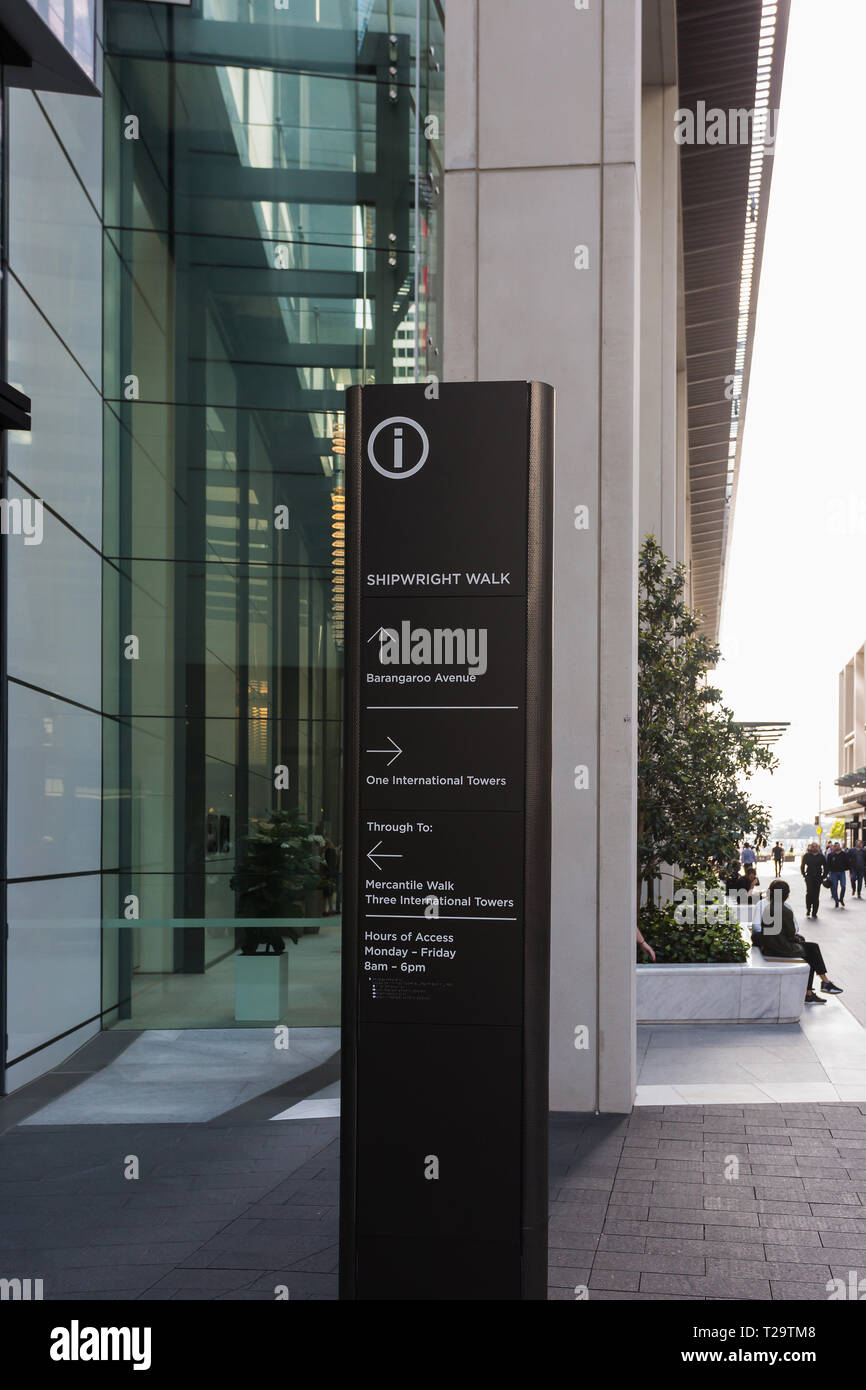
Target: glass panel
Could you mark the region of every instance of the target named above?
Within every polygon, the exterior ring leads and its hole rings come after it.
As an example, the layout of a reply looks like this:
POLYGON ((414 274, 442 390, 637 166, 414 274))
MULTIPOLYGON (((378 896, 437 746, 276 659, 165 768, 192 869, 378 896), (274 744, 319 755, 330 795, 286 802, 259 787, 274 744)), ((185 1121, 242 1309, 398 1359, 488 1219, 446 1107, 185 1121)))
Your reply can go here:
POLYGON ((13 88, 7 95, 11 141, 9 179, 16 192, 9 206, 9 260, 11 269, 95 384, 100 381, 100 325, 93 311, 101 298, 102 260, 101 234, 97 214, 71 167, 32 92, 13 88), (64 228, 63 255, 58 257, 58 221, 64 228))
POLYGON ((88 96, 49 92, 39 92, 39 99, 95 207, 101 210, 102 194, 102 139, 103 115, 100 102, 88 96))
POLYGON ((398 3, 391 30, 384 25, 385 8, 351 0, 296 0, 284 10, 269 0, 204 0, 196 12, 148 10, 117 2, 110 7, 105 82, 105 487, 104 706, 107 712, 103 822, 105 995, 118 1027, 268 1026, 279 1018, 301 1026, 339 1022, 342 782, 342 551, 345 388, 351 384, 416 378, 428 361, 422 335, 430 329, 437 286, 436 158, 421 130, 431 96, 432 6, 398 3), (262 966, 281 990, 269 1018, 249 1019, 244 994, 248 952, 257 942, 286 948, 262 966), (415 280, 424 302, 416 327, 415 280))
POLYGON ((7 885, 9 931, 7 953, 7 969, 16 986, 9 991, 8 1054, 11 1061, 100 1013, 99 966, 100 876, 96 874, 7 885))
POLYGON ((24 533, 13 533, 7 539, 7 658, 9 675, 99 710, 100 704, 100 645, 101 561, 99 555, 10 479, 8 493, 13 520, 20 516, 24 533))
POLYGON ((91 541, 94 546, 100 547, 102 498, 101 483, 101 407, 98 392, 16 282, 10 278, 7 284, 8 306, 8 376, 35 401, 31 431, 10 431, 7 436, 8 470, 91 541))
POLYGON ((9 802, 16 810, 8 825, 8 872, 10 879, 68 874, 99 868, 100 815, 100 716, 10 681, 8 685, 9 751, 8 756, 9 802))

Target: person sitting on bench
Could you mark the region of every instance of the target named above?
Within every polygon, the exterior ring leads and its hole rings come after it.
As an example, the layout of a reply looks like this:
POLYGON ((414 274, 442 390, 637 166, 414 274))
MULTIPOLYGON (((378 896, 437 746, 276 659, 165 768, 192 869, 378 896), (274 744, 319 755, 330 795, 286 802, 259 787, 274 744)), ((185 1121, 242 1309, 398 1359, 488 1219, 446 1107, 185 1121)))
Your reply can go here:
POLYGON ((785 879, 774 879, 769 887, 768 894, 761 911, 758 939, 763 956, 769 959, 804 959, 810 966, 805 1002, 825 1005, 826 1001, 812 988, 816 971, 820 975, 823 992, 830 994, 839 994, 844 991, 827 978, 826 967, 819 945, 815 942, 807 942, 798 932, 794 913, 786 901, 790 893, 790 885, 785 879))

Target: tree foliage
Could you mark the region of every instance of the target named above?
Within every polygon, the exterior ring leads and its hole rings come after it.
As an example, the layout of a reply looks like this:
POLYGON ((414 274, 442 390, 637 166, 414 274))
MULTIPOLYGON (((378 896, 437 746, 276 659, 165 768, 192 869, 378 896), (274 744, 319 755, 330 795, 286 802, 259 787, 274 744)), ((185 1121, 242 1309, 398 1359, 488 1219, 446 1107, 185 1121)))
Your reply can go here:
MULTIPOLYGON (((737 919, 708 922, 701 924, 679 924, 675 918, 675 906, 672 902, 644 907, 640 917, 640 927, 643 935, 652 945, 657 963, 744 963, 748 957, 749 946, 737 919)), ((638 945, 636 949, 636 963, 646 965, 647 959, 638 945)))
POLYGON ((765 841, 770 822, 766 808, 753 801, 742 786, 757 769, 777 766, 771 752, 734 720, 732 711, 723 705, 721 691, 708 683, 707 674, 717 666, 721 650, 701 632, 701 617, 685 604, 685 566, 671 564, 653 536, 647 537, 640 551, 638 734, 638 881, 647 884, 649 902, 653 902, 655 881, 663 864, 677 865, 690 877, 713 872, 714 866, 727 866, 737 855, 738 845, 745 836, 765 841))

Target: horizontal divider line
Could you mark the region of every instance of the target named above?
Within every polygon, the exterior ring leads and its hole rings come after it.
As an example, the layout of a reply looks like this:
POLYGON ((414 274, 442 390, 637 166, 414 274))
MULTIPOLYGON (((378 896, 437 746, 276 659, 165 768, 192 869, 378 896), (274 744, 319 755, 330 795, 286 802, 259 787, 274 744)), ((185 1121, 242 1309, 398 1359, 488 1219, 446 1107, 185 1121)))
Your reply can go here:
POLYGON ((486 916, 474 916, 440 915, 434 918, 428 918, 425 913, 417 914, 381 914, 362 912, 361 917, 366 920, 378 919, 411 920, 417 919, 442 922, 447 921, 519 921, 517 916, 502 917, 486 916))

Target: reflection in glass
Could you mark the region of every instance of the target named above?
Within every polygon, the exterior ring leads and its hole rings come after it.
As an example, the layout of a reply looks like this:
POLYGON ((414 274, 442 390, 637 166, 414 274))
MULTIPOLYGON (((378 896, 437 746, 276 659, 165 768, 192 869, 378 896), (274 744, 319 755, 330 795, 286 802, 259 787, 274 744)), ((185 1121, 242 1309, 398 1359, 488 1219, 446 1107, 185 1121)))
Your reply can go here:
POLYGON ((90 78, 94 78, 95 44, 95 12, 96 0, 27 0, 32 8, 36 11, 59 41, 75 59, 90 78))
POLYGON ((426 112, 441 111, 441 75, 429 50, 442 54, 438 9, 428 1, 387 23, 387 6, 346 0, 297 0, 285 11, 264 0, 206 0, 196 13, 153 10, 153 24, 141 25, 141 5, 114 0, 108 9, 105 78, 105 481, 104 706, 105 712, 103 996, 110 1023, 123 1028, 249 1026, 251 1022, 334 1026, 339 1020, 342 783, 344 392, 352 384, 418 379, 437 368, 439 142, 420 135, 426 112), (249 970, 283 991, 273 1017, 250 1016, 249 970))

